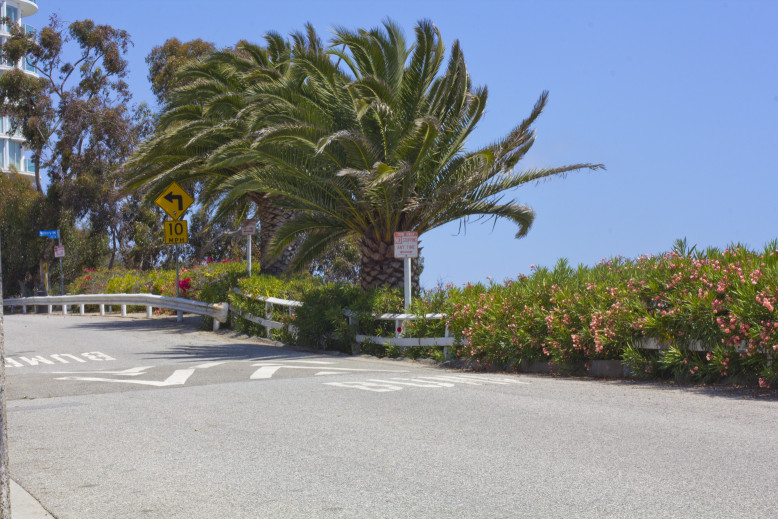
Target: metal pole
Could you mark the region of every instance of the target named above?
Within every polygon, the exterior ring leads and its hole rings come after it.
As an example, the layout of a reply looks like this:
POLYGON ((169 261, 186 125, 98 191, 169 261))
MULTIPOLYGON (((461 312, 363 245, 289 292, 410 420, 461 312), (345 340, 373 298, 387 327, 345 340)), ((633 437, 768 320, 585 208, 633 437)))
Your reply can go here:
POLYGON ((404 258, 404 298, 405 296, 404 307, 405 311, 407 314, 411 303, 411 258, 407 257, 408 258, 404 258))
MULTIPOLYGON (((176 292, 177 296, 176 297, 180 298, 180 292, 179 269, 179 245, 177 244, 175 245, 176 267, 176 292)), ((177 311, 177 322, 183 322, 183 315, 182 311, 177 311)))
POLYGON ((180 295, 179 272, 179 247, 177 243, 174 247, 175 247, 176 269, 176 297, 180 299, 180 295))
MULTIPOLYGON (((65 295, 64 292, 64 283, 63 266, 62 259, 60 256, 59 261, 60 266, 61 288, 61 295, 65 295)), ((60 246, 62 245, 61 240, 61 232, 59 228, 57 232, 58 239, 58 243, 60 246)))
POLYGON ((5 361, 4 342, 3 303, 2 265, 1 252, 2 248, 0 242, 0 519, 11 519, 11 511, 9 469, 6 409, 5 382, 5 361))
POLYGON ((247 262, 248 276, 251 277, 252 273, 252 235, 248 233, 247 258, 247 262))

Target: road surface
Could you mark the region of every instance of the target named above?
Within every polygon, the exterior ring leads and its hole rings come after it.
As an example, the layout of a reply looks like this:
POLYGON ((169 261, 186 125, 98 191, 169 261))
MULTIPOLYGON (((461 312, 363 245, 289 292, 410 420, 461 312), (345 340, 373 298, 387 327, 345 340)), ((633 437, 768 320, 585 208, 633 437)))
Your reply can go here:
POLYGON ((106 518, 442 518, 591 517, 766 518, 778 516, 778 466, 774 446, 778 444, 778 401, 744 391, 681 387, 675 385, 504 374, 464 373, 415 362, 316 354, 230 333, 199 330, 193 317, 180 324, 171 319, 27 315, 5 316, 8 423, 12 477, 59 519, 106 518))

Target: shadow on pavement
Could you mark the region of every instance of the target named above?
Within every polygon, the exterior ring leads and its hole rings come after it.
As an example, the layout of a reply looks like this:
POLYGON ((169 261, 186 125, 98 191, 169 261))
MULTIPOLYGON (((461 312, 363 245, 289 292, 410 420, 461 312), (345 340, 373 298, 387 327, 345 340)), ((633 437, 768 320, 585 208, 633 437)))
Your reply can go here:
POLYGON ((72 327, 87 330, 132 331, 166 331, 172 333, 187 333, 209 331, 202 327, 203 317, 198 315, 185 315, 182 322, 177 322, 176 315, 147 318, 143 315, 125 317, 113 316, 86 316, 86 322, 73 323, 72 327))
POLYGON ((235 360, 280 361, 308 357, 309 354, 287 350, 283 345, 268 345, 245 343, 226 343, 222 345, 185 345, 152 352, 145 352, 149 359, 168 359, 202 361, 235 360))

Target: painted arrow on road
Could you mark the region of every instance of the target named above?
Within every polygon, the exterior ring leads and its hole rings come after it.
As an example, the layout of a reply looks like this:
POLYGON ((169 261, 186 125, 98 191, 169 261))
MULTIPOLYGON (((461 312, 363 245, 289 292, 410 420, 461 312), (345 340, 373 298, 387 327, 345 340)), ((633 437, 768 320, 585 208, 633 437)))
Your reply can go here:
MULTIPOLYGON (((126 383, 159 387, 163 387, 179 385, 183 385, 195 371, 197 369, 206 369, 223 363, 225 362, 209 362, 188 369, 176 370, 169 377, 163 381, 129 379, 117 379, 97 377, 84 377, 74 376, 57 378, 57 380, 103 382, 126 383)), ((145 374, 141 372, 149 367, 142 367, 140 368, 133 368, 120 372, 113 372, 113 374, 134 376, 134 374, 145 374)), ((107 374, 112 372, 103 372, 107 374)))
POLYGON ((324 370, 320 367, 292 365, 286 365, 266 363, 253 364, 254 367, 260 367, 250 377, 251 380, 270 379, 280 368, 298 369, 317 370, 316 376, 342 374, 349 372, 370 372, 393 373, 407 373, 407 370, 389 370, 367 369, 326 367, 324 370))

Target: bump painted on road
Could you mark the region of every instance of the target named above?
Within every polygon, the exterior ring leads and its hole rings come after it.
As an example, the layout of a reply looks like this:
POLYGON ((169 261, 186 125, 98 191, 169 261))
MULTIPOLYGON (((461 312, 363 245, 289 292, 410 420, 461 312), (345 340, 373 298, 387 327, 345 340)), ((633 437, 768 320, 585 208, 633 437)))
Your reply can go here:
POLYGON ((5 368, 20 368, 61 364, 69 364, 72 362, 81 363, 113 361, 117 359, 101 352, 95 351, 93 352, 87 352, 79 354, 68 354, 66 353, 45 355, 36 355, 9 357, 5 357, 5 368))
POLYGON ((464 375, 445 375, 443 376, 425 376, 409 378, 394 377, 385 379, 369 379, 364 381, 330 382, 325 382, 324 385, 381 393, 399 391, 405 388, 453 388, 458 384, 475 386, 490 385, 506 385, 515 384, 526 385, 530 383, 511 378, 464 375))

